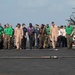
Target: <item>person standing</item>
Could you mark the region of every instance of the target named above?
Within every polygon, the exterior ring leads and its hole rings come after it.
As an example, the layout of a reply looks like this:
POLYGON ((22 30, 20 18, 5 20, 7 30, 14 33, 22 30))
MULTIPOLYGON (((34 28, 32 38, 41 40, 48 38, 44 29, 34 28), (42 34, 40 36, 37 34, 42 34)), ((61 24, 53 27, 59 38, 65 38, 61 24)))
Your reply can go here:
POLYGON ((57 42, 58 30, 58 26, 54 24, 56 23, 52 22, 52 25, 50 30, 52 41, 52 45, 54 50, 56 47, 57 42))
MULTIPOLYGON (((65 35, 65 39, 64 44, 65 42, 65 47, 67 47, 67 42, 66 33, 65 35)), ((66 32, 66 26, 64 26, 65 34, 66 32)))
POLYGON ((0 27, 0 49, 3 49, 3 36, 1 35, 3 35, 2 31, 3 31, 1 24, 0 27))
POLYGON ((12 30, 9 26, 9 24, 6 24, 6 28, 4 30, 4 45, 5 49, 10 49, 11 47, 11 40, 12 34, 12 30))
POLYGON ((12 29, 12 33, 11 42, 11 48, 14 48, 14 30, 11 24, 10 27, 12 29))
POLYGON ((35 35, 35 36, 36 48, 39 48, 39 36, 38 38, 39 32, 39 26, 40 25, 36 24, 35 35))
POLYGON ((45 29, 46 31, 46 40, 45 38, 46 43, 45 44, 47 48, 50 48, 50 28, 49 24, 47 24, 45 29))
POLYGON ((62 42, 63 34, 61 30, 61 27, 58 27, 58 34, 57 41, 58 47, 62 47, 62 42))
POLYGON ((40 50, 41 49, 45 48, 44 43, 46 37, 46 33, 44 24, 41 24, 41 26, 39 30, 39 41, 40 39, 39 45, 40 50))
POLYGON ((33 23, 29 23, 29 26, 27 30, 28 30, 29 41, 30 45, 30 49, 32 49, 34 40, 35 39, 34 35, 35 33, 35 29, 32 24, 33 23))
POLYGON ((23 36, 21 46, 22 49, 26 49, 26 45, 28 32, 27 31, 26 25, 23 23, 22 26, 23 32, 23 36))
POLYGON ((64 27, 63 26, 62 24, 60 31, 62 32, 62 47, 67 47, 66 40, 66 32, 64 27))
POLYGON ((15 35, 14 33, 15 37, 17 50, 20 49, 21 49, 21 41, 23 37, 23 31, 20 24, 18 23, 16 28, 15 31, 15 35))
POLYGON ((70 22, 66 28, 66 33, 67 43, 67 47, 70 48, 71 48, 72 44, 72 36, 71 35, 73 31, 73 27, 70 25, 70 22))

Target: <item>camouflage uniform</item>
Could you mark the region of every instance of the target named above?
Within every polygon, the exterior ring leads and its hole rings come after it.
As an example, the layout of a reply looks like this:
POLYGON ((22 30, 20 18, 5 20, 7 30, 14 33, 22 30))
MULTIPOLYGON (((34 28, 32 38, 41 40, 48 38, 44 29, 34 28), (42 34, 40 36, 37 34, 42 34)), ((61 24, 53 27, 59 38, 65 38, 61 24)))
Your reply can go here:
POLYGON ((10 49, 11 48, 11 44, 12 32, 12 28, 8 27, 4 29, 4 46, 6 50, 7 48, 10 49))
POLYGON ((11 37, 8 35, 6 35, 4 40, 4 44, 5 48, 6 48, 10 49, 11 45, 11 37))
POLYGON ((46 27, 45 31, 46 33, 46 35, 44 43, 44 48, 49 48, 50 46, 50 27, 46 27))
POLYGON ((49 35, 46 35, 44 43, 44 48, 49 48, 50 46, 50 40, 49 35))
POLYGON ((39 37, 40 43, 39 44, 40 48, 44 48, 44 43, 46 36, 44 27, 43 30, 41 27, 39 31, 40 35, 39 37))
POLYGON ((2 41, 2 36, 0 34, 0 44, 2 41))
POLYGON ((11 44, 11 48, 14 48, 14 29, 12 27, 12 37, 10 38, 11 44))

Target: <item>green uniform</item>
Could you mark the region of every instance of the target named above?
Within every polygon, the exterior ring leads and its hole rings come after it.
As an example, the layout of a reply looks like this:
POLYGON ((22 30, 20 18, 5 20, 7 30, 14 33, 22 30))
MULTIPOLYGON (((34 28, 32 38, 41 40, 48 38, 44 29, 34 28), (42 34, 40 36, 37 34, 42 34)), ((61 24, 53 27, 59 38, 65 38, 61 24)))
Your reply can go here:
POLYGON ((6 48, 10 49, 11 45, 11 38, 13 34, 12 35, 13 31, 12 28, 8 27, 9 28, 5 28, 4 31, 5 36, 4 40, 4 44, 5 48, 6 48))
POLYGON ((72 37, 69 35, 71 35, 73 31, 73 27, 71 26, 68 27, 67 25, 66 30, 66 34, 67 42, 67 46, 69 49, 72 45, 72 37))
POLYGON ((47 27, 46 30, 46 34, 49 35, 50 33, 50 27, 47 27))
POLYGON ((0 27, 0 36, 2 36, 2 27, 0 27))
POLYGON ((12 28, 9 27, 4 29, 4 34, 10 36, 14 35, 13 34, 13 32, 12 28))
POLYGON ((50 37, 49 39, 50 35, 50 27, 46 27, 45 32, 46 30, 46 38, 44 40, 44 48, 45 48, 48 47, 46 48, 50 47, 50 37))
POLYGON ((68 27, 67 25, 66 30, 66 34, 71 35, 72 31, 73 31, 73 27, 71 26, 68 27))
POLYGON ((2 27, 0 27, 0 42, 2 42, 2 27))

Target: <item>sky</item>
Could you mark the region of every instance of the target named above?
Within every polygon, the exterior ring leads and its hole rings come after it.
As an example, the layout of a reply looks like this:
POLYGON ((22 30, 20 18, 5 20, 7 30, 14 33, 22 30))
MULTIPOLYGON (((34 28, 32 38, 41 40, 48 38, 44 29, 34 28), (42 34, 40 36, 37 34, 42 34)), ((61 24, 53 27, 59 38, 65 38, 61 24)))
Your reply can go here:
POLYGON ((4 24, 8 23, 14 27, 15 27, 17 23, 22 23, 20 24, 25 23, 27 27, 29 23, 32 23, 33 25, 37 24, 41 25, 42 24, 50 24, 51 26, 51 22, 54 21, 56 25, 66 25, 67 23, 68 22, 64 20, 68 19, 69 19, 69 18, 72 13, 72 11, 75 11, 75 9, 71 9, 74 8, 75 8, 75 0, 0 0, 0 24, 1 22, 3 26, 4 24))

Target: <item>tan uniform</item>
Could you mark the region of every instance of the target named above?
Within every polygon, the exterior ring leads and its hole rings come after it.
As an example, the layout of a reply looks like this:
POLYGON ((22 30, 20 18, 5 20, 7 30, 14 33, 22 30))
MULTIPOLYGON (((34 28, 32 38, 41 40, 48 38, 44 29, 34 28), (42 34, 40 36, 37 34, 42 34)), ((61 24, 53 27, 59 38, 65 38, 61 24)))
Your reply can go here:
POLYGON ((55 48, 57 40, 58 32, 58 28, 55 24, 54 26, 51 26, 50 32, 51 32, 52 44, 53 48, 55 48))
POLYGON ((21 47, 21 40, 23 37, 23 32, 22 28, 16 28, 15 31, 15 37, 17 49, 20 49, 21 47))

